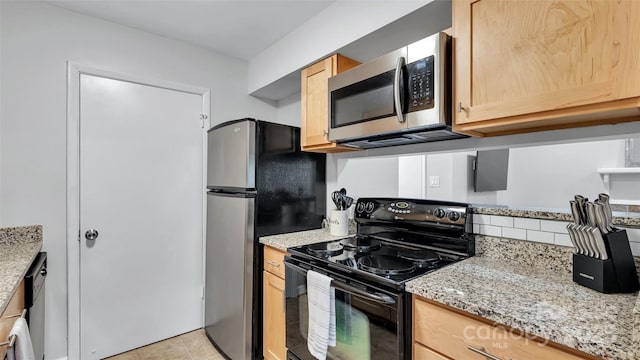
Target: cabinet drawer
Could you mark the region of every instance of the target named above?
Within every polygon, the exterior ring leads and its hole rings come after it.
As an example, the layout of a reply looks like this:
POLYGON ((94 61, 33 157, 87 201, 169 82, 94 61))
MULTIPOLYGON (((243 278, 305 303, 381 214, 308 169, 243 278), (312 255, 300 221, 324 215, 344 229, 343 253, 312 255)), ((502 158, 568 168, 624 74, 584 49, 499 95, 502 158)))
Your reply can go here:
POLYGON ((264 250, 264 270, 269 272, 283 279, 285 278, 285 272, 283 260, 286 253, 274 248, 265 245, 264 250))
MULTIPOLYGON (((14 323, 18 317, 14 315, 21 315, 24 309, 24 281, 21 282, 16 291, 9 302, 5 310, 0 317, 0 343, 6 341, 9 333, 14 323)), ((4 354, 6 346, 2 346, 0 349, 0 355, 4 354)))
POLYGON ((485 360, 487 357, 481 353, 487 353, 501 359, 517 359, 521 360, 534 359, 563 359, 572 360, 593 358, 585 353, 583 358, 549 346, 533 340, 531 336, 519 334, 504 327, 491 325, 445 308, 414 298, 414 340, 453 359, 472 359, 485 360))
POLYGON ((450 360, 449 358, 439 354, 439 353, 435 352, 428 348, 414 341, 413 348, 413 360, 450 360))

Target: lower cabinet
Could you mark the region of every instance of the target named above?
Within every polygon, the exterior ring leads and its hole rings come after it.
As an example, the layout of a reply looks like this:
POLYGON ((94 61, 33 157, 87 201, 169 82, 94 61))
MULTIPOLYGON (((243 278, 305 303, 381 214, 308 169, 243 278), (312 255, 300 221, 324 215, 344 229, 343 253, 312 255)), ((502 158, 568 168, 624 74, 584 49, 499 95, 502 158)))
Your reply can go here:
MULTIPOLYGON (((24 309, 24 294, 25 289, 24 284, 24 280, 22 280, 4 311, 0 316, 0 344, 8 340, 8 336, 16 320, 21 316, 24 309)), ((4 357, 7 346, 5 345, 0 346, 0 359, 4 359, 4 357)))
POLYGON ((264 255, 265 261, 263 275, 263 355, 265 360, 286 360, 286 342, 285 331, 286 327, 285 318, 285 292, 284 265, 283 260, 285 253, 267 246, 264 247, 264 255))
POLYGON ((515 359, 522 360, 545 359, 563 360, 596 359, 592 356, 569 348, 561 349, 562 346, 522 333, 463 312, 413 296, 413 358, 423 360, 440 359, 515 359))

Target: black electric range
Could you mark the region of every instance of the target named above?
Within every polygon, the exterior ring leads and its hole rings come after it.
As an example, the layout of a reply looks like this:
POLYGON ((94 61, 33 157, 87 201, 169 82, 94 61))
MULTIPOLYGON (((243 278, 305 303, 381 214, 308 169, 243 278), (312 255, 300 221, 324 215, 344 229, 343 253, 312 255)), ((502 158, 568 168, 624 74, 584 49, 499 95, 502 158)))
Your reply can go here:
POLYGON ((369 338, 369 342, 365 345, 351 341, 352 336, 343 341, 338 340, 338 347, 328 349, 328 358, 348 358, 357 353, 360 359, 405 359, 411 356, 410 335, 410 302, 404 291, 406 282, 430 272, 474 255, 475 248, 469 204, 417 199, 379 198, 359 198, 353 216, 358 225, 356 236, 320 243, 289 248, 289 255, 285 259, 287 335, 288 359, 313 359, 306 349, 306 336, 304 326, 306 291, 306 272, 311 271, 319 272, 330 277, 336 292, 337 325, 344 326, 342 333, 354 334, 355 318, 357 318, 359 337, 369 338))
POLYGON ((311 265, 349 274, 366 280, 396 289, 404 289, 404 283, 432 271, 473 255, 475 252, 471 218, 468 204, 427 200, 380 198, 368 198, 357 201, 355 219, 358 224, 358 235, 337 240, 295 247, 288 249, 291 258, 298 259, 311 265))

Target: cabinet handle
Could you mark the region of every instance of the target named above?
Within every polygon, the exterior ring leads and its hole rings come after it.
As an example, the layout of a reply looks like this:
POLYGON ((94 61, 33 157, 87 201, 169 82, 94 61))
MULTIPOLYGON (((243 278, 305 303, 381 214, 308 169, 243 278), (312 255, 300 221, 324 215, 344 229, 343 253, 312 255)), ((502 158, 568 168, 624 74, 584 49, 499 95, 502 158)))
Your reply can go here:
POLYGON ((457 112, 459 113, 466 109, 467 108, 463 107, 461 102, 458 102, 457 107, 457 112))
POLYGON ((265 262, 270 265, 277 268, 280 267, 280 264, 269 260, 266 260, 265 262))
POLYGON ((485 351, 484 347, 482 347, 479 349, 469 345, 468 347, 468 351, 469 350, 485 357, 488 359, 493 360, 501 360, 501 359, 495 356, 490 354, 485 351))
POLYGON ((327 130, 323 130, 323 134, 324 136, 328 136, 328 131, 327 130))

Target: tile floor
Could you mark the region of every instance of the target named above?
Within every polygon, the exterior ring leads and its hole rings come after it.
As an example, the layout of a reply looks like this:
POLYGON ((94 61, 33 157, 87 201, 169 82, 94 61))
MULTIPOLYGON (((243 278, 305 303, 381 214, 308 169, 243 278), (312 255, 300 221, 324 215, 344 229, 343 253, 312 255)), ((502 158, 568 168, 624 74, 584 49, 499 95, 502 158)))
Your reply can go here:
POLYGON ((205 334, 203 328, 195 331, 184 334, 123 353, 106 359, 111 360, 224 360, 224 358, 213 346, 205 334))

